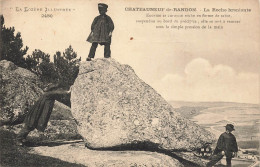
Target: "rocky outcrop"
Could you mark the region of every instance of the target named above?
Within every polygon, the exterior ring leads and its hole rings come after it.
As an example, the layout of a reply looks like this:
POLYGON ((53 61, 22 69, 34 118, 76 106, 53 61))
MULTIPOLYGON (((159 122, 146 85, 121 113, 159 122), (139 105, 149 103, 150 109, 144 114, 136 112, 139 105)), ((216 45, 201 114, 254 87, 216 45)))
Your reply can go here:
POLYGON ((28 108, 33 104, 42 93, 41 84, 42 84, 37 76, 31 72, 25 69, 18 67, 9 61, 3 60, 0 63, 0 80, 1 88, 0 92, 1 96, 0 105, 0 120, 2 124, 10 124, 15 122, 21 122, 24 118, 25 114, 28 112, 28 108))
MULTIPOLYGON (((41 88, 42 84, 39 78, 33 73, 25 69, 18 67, 11 62, 4 60, 0 61, 0 71, 1 69, 0 78, 1 87, 0 98, 1 96, 0 105, 1 105, 0 112, 0 119, 1 125, 8 125, 7 128, 12 131, 18 133, 22 127, 22 123, 29 109, 39 97, 43 92, 41 88)), ((75 121, 71 114, 70 108, 60 102, 56 101, 47 127, 44 133, 41 133, 36 130, 30 133, 29 138, 33 138, 35 140, 44 140, 67 139, 76 139, 81 138, 77 131, 77 126, 75 121)))
POLYGON ((98 59, 88 62, 82 62, 80 68, 78 76, 73 86, 71 98, 72 108, 72 114, 78 122, 78 131, 84 138, 87 146, 94 149, 115 147, 118 146, 130 146, 135 143, 143 145, 150 143, 155 147, 165 150, 192 150, 200 147, 207 143, 211 143, 214 139, 214 135, 202 128, 198 125, 182 117, 152 88, 141 80, 130 66, 121 64, 112 59, 98 59))

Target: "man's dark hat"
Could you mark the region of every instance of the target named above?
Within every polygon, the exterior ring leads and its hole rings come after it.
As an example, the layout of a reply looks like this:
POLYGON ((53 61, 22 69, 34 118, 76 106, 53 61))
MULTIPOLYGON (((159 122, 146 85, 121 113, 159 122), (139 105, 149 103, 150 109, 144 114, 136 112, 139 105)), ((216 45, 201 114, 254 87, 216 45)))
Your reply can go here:
POLYGON ((98 8, 105 9, 109 8, 108 7, 108 5, 103 3, 99 3, 98 6, 98 8))
POLYGON ((225 126, 227 129, 228 130, 234 131, 235 129, 234 130, 234 125, 230 124, 228 124, 225 126))

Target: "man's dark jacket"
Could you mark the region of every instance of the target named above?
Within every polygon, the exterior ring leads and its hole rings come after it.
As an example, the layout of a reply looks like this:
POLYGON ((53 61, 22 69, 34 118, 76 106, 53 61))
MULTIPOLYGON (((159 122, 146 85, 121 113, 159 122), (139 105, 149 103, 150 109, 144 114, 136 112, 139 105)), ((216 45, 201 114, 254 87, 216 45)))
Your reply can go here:
POLYGON ((227 158, 228 157, 232 157, 232 152, 237 152, 238 150, 238 148, 235 136, 231 133, 230 133, 225 132, 221 134, 218 140, 216 148, 214 152, 214 154, 217 154, 221 152, 222 151, 224 151, 227 158))
POLYGON ((111 43, 111 36, 109 36, 109 33, 112 33, 114 29, 114 24, 111 18, 107 15, 100 15, 96 17, 95 18, 91 26, 91 32, 88 38, 87 39, 88 42, 92 43, 94 42, 102 44, 103 43, 111 43))

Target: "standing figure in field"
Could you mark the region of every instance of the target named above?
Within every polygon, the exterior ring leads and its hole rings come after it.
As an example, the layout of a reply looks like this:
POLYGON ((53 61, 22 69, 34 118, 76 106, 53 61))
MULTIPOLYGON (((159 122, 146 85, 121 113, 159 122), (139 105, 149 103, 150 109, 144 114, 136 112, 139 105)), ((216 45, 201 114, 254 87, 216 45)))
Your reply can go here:
POLYGON ((228 124, 224 127, 226 128, 226 132, 222 133, 219 138, 217 144, 216 149, 215 149, 212 157, 210 162, 207 163, 207 167, 210 167, 214 165, 225 156, 226 156, 226 166, 231 167, 231 159, 236 156, 237 156, 238 148, 235 136, 231 133, 231 132, 235 130, 233 125, 232 124, 228 124))
POLYGON ((70 92, 70 90, 68 91, 63 90, 59 89, 59 85, 57 84, 49 84, 45 89, 44 87, 44 92, 30 109, 24 121, 24 126, 17 136, 17 139, 16 144, 22 146, 25 142, 28 135, 32 130, 36 129, 42 132, 44 131, 46 127, 53 109, 55 101, 56 100, 58 96, 71 93, 70 92))
POLYGON ((106 58, 110 58, 111 56, 111 52, 110 48, 111 42, 112 33, 114 29, 114 25, 112 19, 107 15, 106 14, 108 6, 108 5, 102 3, 98 3, 98 8, 100 15, 96 17, 95 18, 91 26, 91 32, 88 38, 87 39, 88 42, 92 43, 89 54, 87 60, 87 61, 91 61, 92 58, 94 58, 97 46, 99 45, 97 44, 104 45, 104 57, 106 58))

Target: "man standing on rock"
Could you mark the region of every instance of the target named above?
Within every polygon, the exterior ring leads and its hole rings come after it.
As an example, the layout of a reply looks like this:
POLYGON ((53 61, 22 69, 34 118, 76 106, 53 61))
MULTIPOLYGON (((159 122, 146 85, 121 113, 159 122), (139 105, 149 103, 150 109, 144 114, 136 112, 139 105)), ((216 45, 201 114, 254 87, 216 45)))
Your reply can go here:
POLYGON ((88 42, 92 43, 89 54, 87 60, 87 61, 91 61, 92 58, 94 58, 97 46, 99 45, 97 44, 104 45, 104 57, 106 58, 110 58, 111 56, 111 52, 110 48, 111 42, 112 33, 114 29, 114 25, 112 19, 107 15, 106 14, 108 6, 108 5, 103 3, 99 3, 98 6, 98 8, 100 15, 96 17, 95 18, 91 26, 91 32, 88 38, 87 39, 88 42))
POLYGON ((226 132, 222 133, 219 138, 217 144, 216 149, 215 149, 212 157, 210 162, 207 163, 207 167, 210 167, 214 165, 220 160, 222 159, 225 154, 226 158, 226 166, 231 167, 231 159, 236 156, 237 156, 238 148, 235 136, 231 133, 231 132, 235 130, 233 125, 232 124, 228 124, 224 127, 226 127, 226 132))

